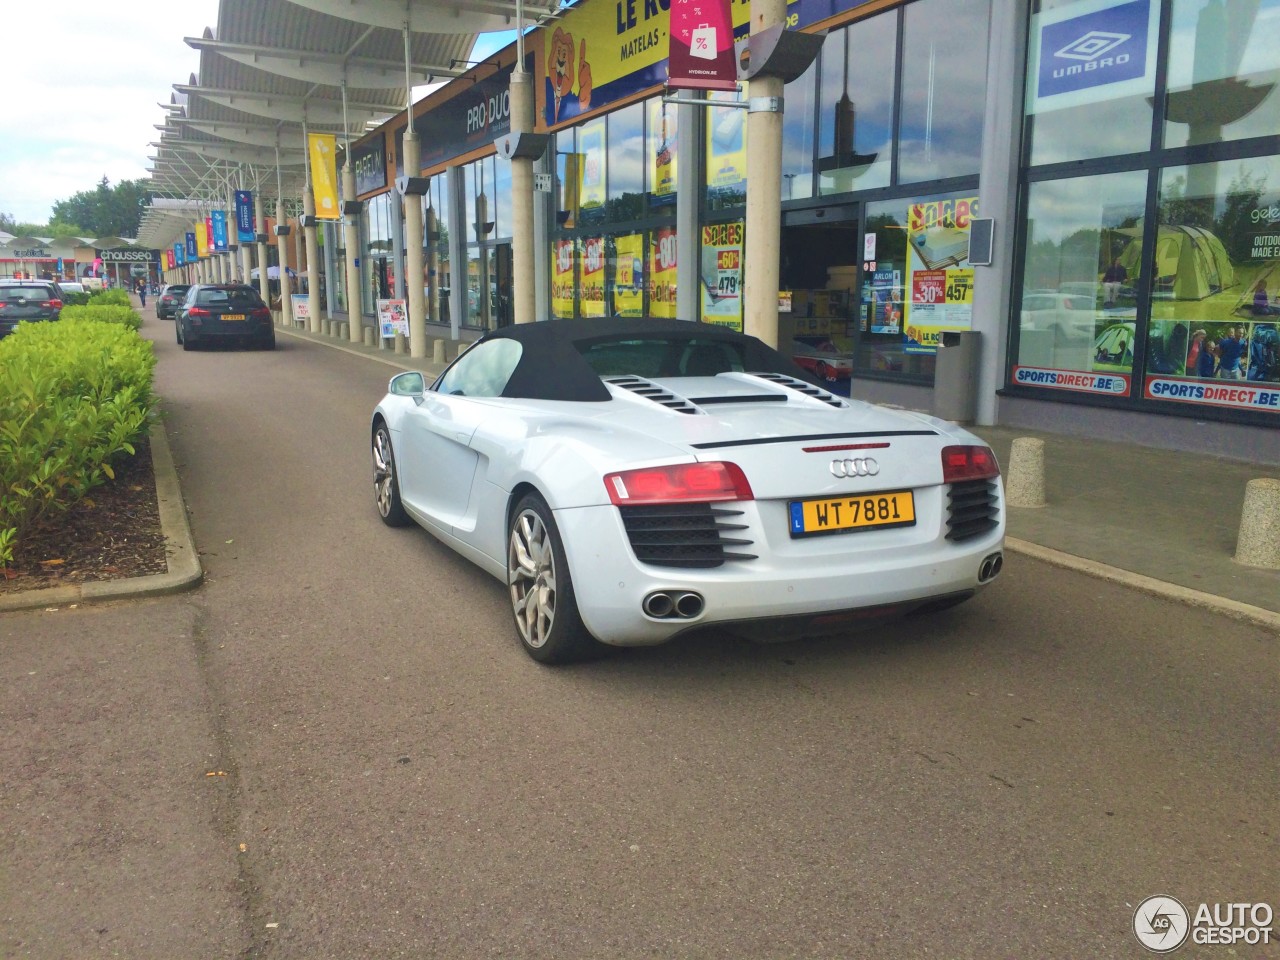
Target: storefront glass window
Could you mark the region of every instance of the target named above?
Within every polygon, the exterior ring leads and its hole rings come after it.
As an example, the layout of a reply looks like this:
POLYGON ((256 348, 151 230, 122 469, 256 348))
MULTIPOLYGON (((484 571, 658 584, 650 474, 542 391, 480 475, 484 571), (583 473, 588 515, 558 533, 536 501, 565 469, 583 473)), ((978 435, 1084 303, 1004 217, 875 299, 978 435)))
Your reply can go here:
POLYGON ((819 194, 827 195, 886 186, 890 183, 894 81, 896 62, 896 16, 886 13, 829 33, 822 48, 818 116, 818 148, 819 194))
POLYGON ((677 265, 676 232, 674 228, 665 227, 650 232, 648 287, 649 300, 648 315, 673 320, 676 315, 676 269, 677 265))
POLYGON ((646 101, 647 118, 646 157, 646 191, 651 208, 666 207, 674 208, 676 196, 678 153, 677 130, 678 108, 657 97, 646 101))
MULTIPOLYGON (((711 107, 706 110, 706 170, 707 206, 713 211, 746 204, 746 109, 711 107)), ((734 95, 712 92, 708 99, 737 99, 734 95)))
POLYGON ((1147 339, 1144 392, 1147 399, 1195 403, 1280 414, 1280 156, 1165 169, 1161 174, 1158 231, 1150 280, 1152 320, 1147 339), (1217 387, 1211 381, 1239 382, 1217 387))
POLYGON ((803 75, 786 86, 783 119, 782 173, 783 185, 781 196, 782 201, 805 199, 814 196, 813 159, 815 136, 815 122, 814 106, 818 71, 816 58, 803 75))
POLYGON ((575 131, 571 129, 562 131, 554 135, 555 159, 556 226, 566 229, 571 229, 577 226, 579 218, 579 161, 575 146, 575 131))
POLYGON ((492 236, 497 237, 510 237, 514 231, 513 208, 513 192, 511 166, 511 161, 496 156, 486 163, 492 163, 493 183, 491 210, 492 216, 496 223, 492 236))
POLYGON ((577 130, 578 197, 581 224, 600 223, 606 218, 606 189, 608 170, 606 143, 606 118, 602 117, 582 125, 577 130))
POLYGON ((614 235, 607 238, 606 248, 610 278, 610 315, 635 318, 644 315, 645 269, 645 235, 641 232, 614 235))
POLYGON ((365 213, 368 255, 365 259, 364 274, 367 280, 365 310, 369 314, 376 314, 376 300, 392 298, 394 288, 394 249, 391 216, 399 216, 398 202, 393 204, 394 195, 388 193, 374 197, 366 204, 365 213))
POLYGON ((870 269, 864 270, 856 305, 858 344, 854 365, 860 370, 925 378, 933 377, 937 349, 943 332, 972 329, 974 270, 968 263, 970 224, 979 211, 976 194, 967 191, 867 204, 865 232, 863 250, 872 256, 870 269))
POLYGON ((608 171, 606 219, 611 222, 636 220, 643 216, 645 160, 644 142, 644 104, 637 103, 610 114, 607 122, 609 166, 608 171))
POLYGON ((1219 0, 1174 0, 1169 49, 1169 70, 1166 109, 1165 146, 1174 147, 1277 134, 1280 129, 1280 0, 1245 3, 1223 3, 1219 0))
POLYGON ((904 69, 899 140, 899 182, 905 183, 974 174, 979 172, 986 86, 987 46, 991 0, 922 0, 906 5, 903 50, 904 69))
POLYGON ((1139 319, 1137 309, 1141 280, 1142 222, 1147 181, 1145 170, 1030 184, 1016 365, 1013 374, 1013 383, 1110 396, 1129 394, 1139 319))
POLYGON ((576 273, 578 245, 574 238, 561 238, 552 241, 551 315, 558 318, 571 318, 575 317, 576 285, 576 273))
POLYGON ((1147 0, 1038 0, 1033 8, 1027 59, 1026 104, 1029 163, 1036 165, 1146 151, 1150 146, 1160 3, 1147 0))
POLYGON ((477 209, 476 200, 479 189, 479 181, 478 172, 475 164, 470 164, 463 167, 465 224, 464 231, 465 242, 472 242, 479 239, 477 231, 477 209))

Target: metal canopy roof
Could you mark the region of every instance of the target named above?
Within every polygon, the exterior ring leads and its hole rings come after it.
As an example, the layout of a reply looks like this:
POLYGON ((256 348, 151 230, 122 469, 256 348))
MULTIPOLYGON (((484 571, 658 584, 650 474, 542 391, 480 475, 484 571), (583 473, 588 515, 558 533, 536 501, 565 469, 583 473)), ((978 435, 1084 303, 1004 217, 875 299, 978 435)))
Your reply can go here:
POLYGON ((455 76, 481 30, 509 29, 514 23, 515 0, 304 0, 220 0, 217 28, 186 42, 200 52, 200 71, 185 84, 176 84, 153 148, 150 189, 157 198, 145 212, 138 240, 149 247, 165 248, 183 236, 194 218, 212 208, 225 206, 231 191, 244 187, 272 197, 279 192, 296 211, 303 188, 304 129, 353 138, 407 107, 411 86, 455 76), (374 15, 378 22, 356 22, 374 15))

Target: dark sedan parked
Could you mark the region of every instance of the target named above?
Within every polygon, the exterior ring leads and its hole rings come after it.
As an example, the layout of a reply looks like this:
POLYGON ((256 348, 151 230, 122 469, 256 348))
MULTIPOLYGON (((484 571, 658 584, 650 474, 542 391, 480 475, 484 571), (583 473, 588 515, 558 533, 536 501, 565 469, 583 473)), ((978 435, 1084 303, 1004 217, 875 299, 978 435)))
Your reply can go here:
POLYGON ((183 302, 190 288, 189 284, 171 284, 165 286, 156 302, 155 310, 158 319, 170 319, 174 317, 177 309, 183 302))
POLYGON ((179 306, 175 318, 176 338, 186 351, 213 342, 255 345, 263 349, 275 349, 275 332, 269 309, 253 286, 238 284, 219 284, 215 285, 195 285, 190 288, 184 302, 179 306))
POLYGON ((0 279, 0 338, 10 334, 18 324, 25 321, 47 321, 59 319, 63 303, 61 291, 56 282, 0 279))

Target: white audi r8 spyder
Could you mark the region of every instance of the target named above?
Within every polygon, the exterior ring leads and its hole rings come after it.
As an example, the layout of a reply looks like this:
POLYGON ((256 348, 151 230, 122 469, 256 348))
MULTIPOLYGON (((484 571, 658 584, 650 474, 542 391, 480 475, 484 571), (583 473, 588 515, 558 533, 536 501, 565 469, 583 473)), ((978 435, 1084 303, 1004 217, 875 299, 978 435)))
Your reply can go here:
POLYGON ((539 322, 494 330, 472 345, 430 385, 418 371, 398 374, 373 413, 371 428, 376 503, 382 519, 391 527, 416 523, 508 585, 517 632, 527 652, 542 663, 578 660, 608 645, 655 645, 692 629, 714 626, 748 636, 770 639, 835 633, 858 621, 953 605, 995 579, 1003 565, 1004 498, 997 460, 982 440, 947 421, 834 396, 809 380, 806 373, 760 341, 711 324, 627 319, 539 322))

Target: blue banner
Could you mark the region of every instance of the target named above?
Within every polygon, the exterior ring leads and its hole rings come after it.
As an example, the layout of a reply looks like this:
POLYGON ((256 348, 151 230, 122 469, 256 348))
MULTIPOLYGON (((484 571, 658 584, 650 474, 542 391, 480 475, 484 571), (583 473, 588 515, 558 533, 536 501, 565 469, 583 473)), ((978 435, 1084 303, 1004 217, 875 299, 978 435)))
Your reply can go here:
POLYGON ((237 238, 240 244, 246 244, 253 243, 256 238, 256 227, 254 215, 253 199, 251 191, 235 191, 235 206, 237 238))
POLYGON ((211 211, 213 252, 228 252, 228 234, 226 212, 222 210, 216 209, 211 211))
POLYGON ((186 262, 185 247, 183 243, 175 243, 173 247, 175 265, 179 266, 183 266, 186 262))
POLYGON ((193 231, 188 231, 185 236, 185 252, 187 260, 194 263, 199 257, 197 246, 196 236, 193 231))

